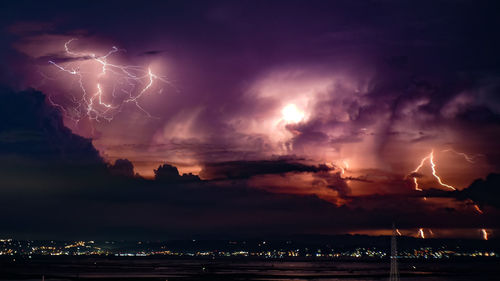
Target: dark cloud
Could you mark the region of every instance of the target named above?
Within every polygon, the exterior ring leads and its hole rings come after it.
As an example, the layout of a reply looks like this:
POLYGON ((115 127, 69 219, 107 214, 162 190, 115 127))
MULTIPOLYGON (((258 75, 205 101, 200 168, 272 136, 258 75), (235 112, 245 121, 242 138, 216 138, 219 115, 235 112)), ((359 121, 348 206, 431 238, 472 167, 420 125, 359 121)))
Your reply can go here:
POLYGON ((328 171, 320 171, 313 174, 313 177, 316 179, 313 181, 313 185, 324 185, 329 188, 338 192, 339 197, 343 198, 349 195, 351 191, 345 179, 341 177, 341 172, 336 173, 332 173, 328 171))
POLYGON ((493 174, 495 173, 487 175, 486 179, 478 179, 473 182, 470 186, 460 191, 455 192, 454 196, 462 200, 470 199, 482 206, 487 205, 495 207, 500 209, 500 174, 493 174))
POLYGON ((149 50, 151 51, 146 51, 141 53, 140 56, 151 56, 160 54, 166 51, 162 50, 149 50))
POLYGON ((282 174, 293 172, 310 172, 314 173, 319 172, 326 172, 332 169, 324 165, 308 165, 288 160, 263 160, 261 161, 241 161, 219 162, 205 164, 201 174, 202 178, 217 179, 247 179, 259 175, 282 174))
POLYGON ((40 57, 35 60, 35 63, 39 65, 47 65, 47 63, 52 62, 59 64, 75 62, 80 61, 92 60, 93 58, 89 56, 85 56, 69 57, 59 54, 53 54, 55 55, 44 56, 40 57))
POLYGON ((500 208, 500 192, 498 187, 500 183, 500 174, 495 173, 491 173, 484 179, 476 179, 467 187, 461 190, 452 191, 448 191, 437 189, 430 189, 425 191, 422 195, 426 197, 443 198, 453 198, 462 201, 464 201, 468 204, 476 204, 482 207, 489 207, 500 208))
POLYGON ((59 110, 49 105, 43 93, 31 90, 16 93, 3 87, 0 91, 0 117, 2 121, 0 125, 0 185, 6 192, 15 191, 20 196, 25 193, 38 192, 37 190, 65 188, 62 183, 82 185, 90 178, 98 180, 107 174, 106 164, 92 144, 90 140, 74 134, 64 126, 59 110))
POLYGON ((56 108, 48 104, 46 97, 40 92, 32 90, 17 93, 4 88, 0 90, 0 98, 2 102, 0 105, 0 117, 2 121, 0 125, 0 151, 3 157, 17 156, 39 161, 45 165, 49 165, 57 163, 63 164, 82 165, 102 165, 104 162, 90 140, 72 133, 71 130, 64 126, 60 111, 56 108))
POLYGON ((184 174, 180 175, 178 170, 177 167, 167 164, 163 164, 156 169, 154 170, 155 178, 156 181, 163 182, 177 183, 182 182, 193 182, 200 181, 199 177, 190 173, 188 174, 184 174))
POLYGON ((112 175, 128 177, 134 177, 134 167, 132 163, 127 159, 117 159, 114 164, 110 165, 108 165, 108 169, 112 175))

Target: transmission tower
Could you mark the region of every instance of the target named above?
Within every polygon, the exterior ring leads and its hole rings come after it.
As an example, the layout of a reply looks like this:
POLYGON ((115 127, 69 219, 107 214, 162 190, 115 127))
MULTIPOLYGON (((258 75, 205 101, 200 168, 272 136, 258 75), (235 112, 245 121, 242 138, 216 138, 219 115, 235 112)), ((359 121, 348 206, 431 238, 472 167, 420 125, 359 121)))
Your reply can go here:
POLYGON ((397 233, 394 222, 392 227, 391 248, 391 254, 390 258, 391 262, 390 269, 390 277, 389 281, 400 281, 399 271, 398 266, 397 257, 398 259, 397 252, 397 248, 396 239, 397 233))

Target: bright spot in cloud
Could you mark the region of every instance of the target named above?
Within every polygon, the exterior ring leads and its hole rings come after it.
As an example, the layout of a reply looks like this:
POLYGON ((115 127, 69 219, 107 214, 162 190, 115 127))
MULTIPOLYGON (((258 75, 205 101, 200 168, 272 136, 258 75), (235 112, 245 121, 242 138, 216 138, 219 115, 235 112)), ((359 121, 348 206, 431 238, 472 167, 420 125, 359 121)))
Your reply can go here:
POLYGON ((305 115, 303 111, 301 111, 293 104, 289 104, 282 109, 282 115, 284 120, 289 123, 297 123, 303 120, 305 115))

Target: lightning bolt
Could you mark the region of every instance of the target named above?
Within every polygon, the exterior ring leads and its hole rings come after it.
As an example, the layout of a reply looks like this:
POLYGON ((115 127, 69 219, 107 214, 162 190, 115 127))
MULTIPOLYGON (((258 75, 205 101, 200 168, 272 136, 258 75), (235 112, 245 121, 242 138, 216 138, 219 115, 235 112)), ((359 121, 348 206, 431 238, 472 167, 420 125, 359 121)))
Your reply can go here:
POLYGON ((62 109, 66 116, 77 122, 85 116, 91 120, 99 121, 101 119, 111 121, 117 113, 121 112, 123 106, 128 103, 134 104, 136 108, 143 112, 149 117, 154 117, 142 107, 139 101, 145 94, 151 91, 155 81, 159 81, 170 85, 170 82, 165 78, 154 73, 150 67, 146 68, 130 65, 123 65, 110 62, 111 57, 116 53, 121 51, 125 51, 114 46, 105 54, 100 56, 90 52, 79 52, 75 51, 70 48, 71 43, 78 39, 74 38, 64 43, 64 51, 67 57, 76 59, 80 59, 84 62, 76 63, 67 62, 61 65, 51 59, 48 63, 63 73, 76 77, 81 91, 81 97, 73 97, 72 102, 75 105, 70 107, 56 103, 52 98, 48 99, 51 104, 62 109), (100 68, 100 72, 95 73, 85 72, 81 70, 84 64, 89 62, 96 63, 100 68), (85 82, 89 78, 94 78, 98 82, 91 88, 96 89, 94 94, 89 94, 91 91, 85 82), (114 78, 112 87, 108 85, 106 88, 100 81, 110 75, 114 78))
POLYGON ((347 161, 345 160, 342 161, 342 162, 344 166, 345 167, 341 167, 341 173, 343 176, 348 169, 349 171, 349 165, 347 161))
POLYGON ((328 167, 336 168, 340 169, 340 173, 342 177, 343 176, 349 168, 349 164, 348 164, 347 160, 342 160, 341 164, 337 164, 340 162, 338 161, 327 162, 326 165, 330 166, 328 167))
POLYGON ((433 176, 438 180, 439 184, 445 187, 447 187, 453 190, 456 190, 456 188, 450 185, 443 183, 441 179, 437 174, 436 169, 436 165, 434 162, 434 156, 433 151, 431 151, 430 158, 429 160, 431 164, 432 172, 433 176))
POLYGON ((398 235, 398 236, 402 236, 401 231, 400 233, 399 229, 397 229, 395 230, 398 235))
POLYGON ((418 237, 419 237, 423 239, 425 239, 425 236, 423 228, 419 228, 418 233, 418 237))
POLYGON ((466 161, 472 164, 475 163, 475 159, 484 155, 480 154, 473 155, 471 156, 465 153, 456 151, 455 150, 450 148, 450 149, 443 150, 442 152, 451 152, 458 155, 462 156, 466 161))
MULTIPOLYGON (((427 156, 423 158, 420 163, 415 170, 412 171, 413 174, 417 173, 423 166, 426 160, 429 159, 430 156, 427 156)), ((422 190, 419 186, 418 182, 417 177, 413 177, 413 179, 415 186, 415 190, 419 191, 423 191, 422 190)))
POLYGON ((482 236, 483 240, 488 240, 488 233, 486 229, 481 229, 482 236))
POLYGON ((140 92, 137 96, 133 97, 132 96, 124 101, 127 102, 132 102, 142 111, 150 117, 152 117, 151 114, 142 108, 139 103, 138 100, 153 84, 154 79, 158 79, 159 77, 153 73, 152 72, 150 68, 148 68, 148 72, 149 82, 140 92))
POLYGON ((477 204, 474 204, 474 207, 476 211, 480 214, 483 214, 484 213, 477 204))
MULTIPOLYGON (((436 166, 434 159, 434 150, 431 150, 430 154, 429 154, 422 159, 416 169, 411 172, 410 177, 413 173, 412 179, 413 179, 415 190, 422 191, 419 185, 418 177, 414 175, 416 173, 422 168, 427 160, 430 164, 431 170, 432 170, 432 174, 441 186, 446 187, 452 190, 457 190, 454 186, 444 183, 440 177, 437 173, 436 166)), ((474 159, 483 155, 479 154, 471 156, 465 153, 459 152, 452 149, 446 149, 441 152, 451 152, 461 156, 469 163, 474 163, 474 159)), ((417 236, 425 240, 425 234, 423 228, 419 228, 417 236)), ((488 240, 488 233, 486 229, 481 229, 482 236, 484 240, 488 240)), ((484 213, 477 204, 473 204, 474 208, 480 215, 484 213)), ((431 229, 429 229, 429 234, 434 235, 431 229)), ((424 196, 424 200, 426 199, 424 196)))
MULTIPOLYGON (((446 187, 453 190, 456 190, 456 188, 450 185, 443 183, 441 179, 437 174, 436 167, 436 165, 434 161, 434 151, 432 150, 429 155, 428 155, 422 159, 420 163, 415 170, 412 171, 412 175, 418 172, 423 166, 427 160, 428 160, 431 166, 432 172, 432 174, 436 179, 441 186, 446 187)), ((419 191, 423 191, 422 190, 419 186, 418 180, 416 176, 412 176, 415 186, 415 190, 419 191)))
POLYGON ((348 160, 343 160, 343 163, 346 170, 350 169, 349 168, 349 165, 347 161, 348 160))

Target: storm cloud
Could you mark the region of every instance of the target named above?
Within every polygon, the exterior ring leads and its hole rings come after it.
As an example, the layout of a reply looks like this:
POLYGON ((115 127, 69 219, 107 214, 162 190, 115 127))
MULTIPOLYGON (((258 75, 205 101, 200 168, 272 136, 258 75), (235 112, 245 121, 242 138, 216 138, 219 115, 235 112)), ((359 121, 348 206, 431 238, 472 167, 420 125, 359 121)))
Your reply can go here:
POLYGON ((500 153, 497 142, 500 135, 500 50, 498 3, 491 1, 440 1, 411 2, 389 1, 167 1, 138 6, 133 0, 92 4, 61 2, 2 3, 0 10, 0 61, 1 101, 0 146, 4 209, 13 208, 12 202, 22 202, 27 209, 5 223, 20 233, 37 227, 32 213, 54 218, 54 222, 40 220, 51 226, 75 216, 74 231, 82 226, 109 226, 109 232, 127 229, 177 233, 215 232, 229 229, 310 232, 347 232, 353 230, 387 228, 396 213, 406 227, 444 226, 448 228, 499 227, 494 220, 499 205, 485 194, 497 194, 494 174, 500 171, 500 153), (481 217, 474 210, 473 203, 487 208, 481 217), (435 175, 459 191, 453 192, 439 183, 435 175), (121 214, 128 214, 113 226, 109 224, 121 214), (127 68, 104 67, 103 61, 127 68), (71 211, 58 213, 57 205, 71 211), (424 160, 432 153, 433 163, 424 160), (425 190, 418 193, 415 183, 425 190))

